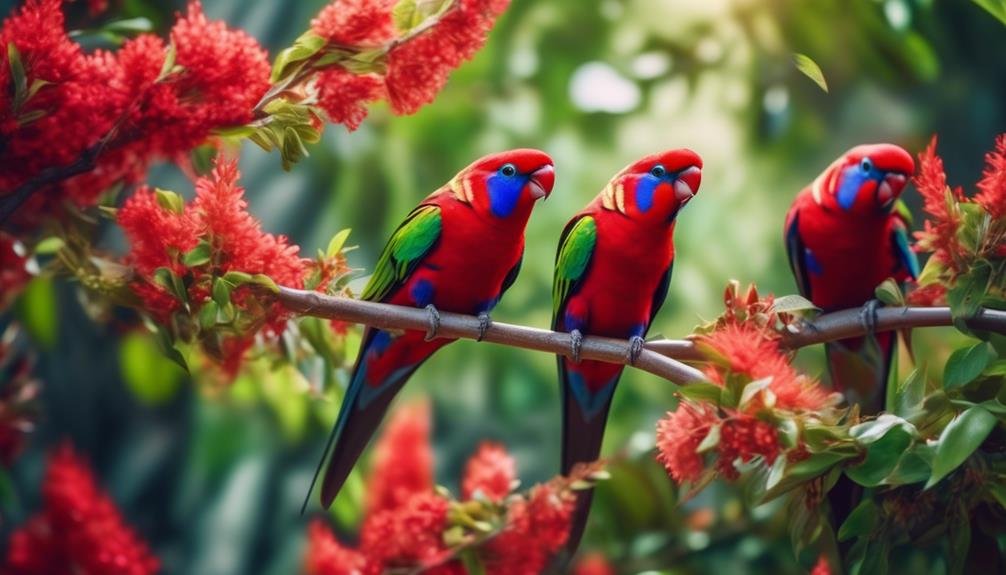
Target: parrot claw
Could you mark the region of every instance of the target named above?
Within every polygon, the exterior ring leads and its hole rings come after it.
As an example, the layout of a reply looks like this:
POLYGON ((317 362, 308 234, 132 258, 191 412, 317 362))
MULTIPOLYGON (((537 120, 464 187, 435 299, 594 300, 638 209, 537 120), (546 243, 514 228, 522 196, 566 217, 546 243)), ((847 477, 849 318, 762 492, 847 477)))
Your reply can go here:
POLYGON ((644 339, 639 336, 632 336, 629 341, 629 347, 627 357, 629 365, 635 365, 635 364, 644 348, 644 339))
POLYGON ((480 342, 484 339, 485 335, 492 323, 492 320, 488 312, 483 311, 478 314, 479 326, 479 334, 476 340, 480 342))
POLYGON ((861 309, 860 314, 860 321, 866 330, 868 335, 872 335, 875 333, 877 321, 877 310, 882 305, 880 301, 876 299, 871 299, 866 302, 861 309))
POLYGON ((424 338, 425 341, 430 341, 436 338, 438 332, 440 327, 440 314, 437 308, 432 303, 423 308, 428 312, 428 318, 429 326, 424 338))
POLYGON ((573 329, 569 334, 571 341, 570 347, 571 349, 571 358, 574 363, 580 363, 581 359, 580 356, 583 340, 583 336, 580 330, 573 329))

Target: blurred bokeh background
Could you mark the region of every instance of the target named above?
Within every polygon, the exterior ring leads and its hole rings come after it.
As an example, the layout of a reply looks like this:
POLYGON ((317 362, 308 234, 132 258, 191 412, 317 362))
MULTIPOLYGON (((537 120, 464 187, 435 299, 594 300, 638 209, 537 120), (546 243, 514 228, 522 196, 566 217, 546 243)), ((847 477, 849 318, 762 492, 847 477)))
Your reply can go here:
MULTIPOLYGON (((672 147, 692 147, 706 163, 700 194, 678 218, 678 256, 668 300, 650 333, 679 338, 720 312, 723 285, 732 277, 778 294, 795 292, 780 241, 785 212, 793 196, 843 150, 863 142, 891 141, 917 153, 936 132, 952 183, 969 186, 979 178, 983 153, 1006 127, 1006 27, 974 3, 962 0, 515 0, 476 59, 458 70, 436 102, 411 117, 397 118, 379 106, 356 133, 330 125, 308 160, 286 173, 277 157, 247 146, 241 164, 251 207, 269 232, 284 233, 311 254, 340 229, 352 227, 350 260, 364 278, 389 233, 414 204, 478 155, 511 147, 541 147, 557 160, 555 193, 531 217, 523 274, 493 316, 500 321, 544 327, 549 323, 552 261, 559 232, 567 219, 593 197, 613 173, 639 156, 672 147), (820 65, 831 89, 825 93, 793 66, 793 52, 805 53, 820 65)), ((5 536, 37 507, 46 451, 66 438, 86 454, 130 522, 151 542, 167 573, 287 573, 299 571, 306 520, 298 512, 338 403, 305 392, 324 377, 310 370, 258 368, 228 388, 190 381, 122 317, 103 324, 90 321, 72 284, 37 280, 23 296, 17 312, 42 350, 35 372, 43 383, 39 425, 26 452, 0 486, 7 492, 0 531, 5 536)), ((674 404, 674 385, 629 369, 615 400, 604 453, 614 455, 613 478, 600 487, 584 546, 604 552, 623 573, 797 573, 782 505, 749 509, 738 488, 717 485, 684 504, 651 455, 655 421, 674 404)), ((463 341, 444 350, 422 368, 398 401, 421 395, 433 398, 437 481, 454 489, 465 459, 484 438, 504 442, 516 456, 525 485, 553 476, 558 466, 560 410, 552 356, 463 341)), ((324 1, 203 0, 207 14, 249 31, 274 54, 303 32, 324 1)), ((144 16, 165 31, 183 1, 115 0, 103 20, 144 16)), ((363 490, 358 477, 340 497, 332 516, 336 526, 351 539, 363 490)), ((917 334, 920 361, 941 365, 951 332, 935 330, 917 334)), ((907 552, 890 563, 896 572, 942 571, 937 556, 907 552)), ((192 185, 176 168, 152 169, 149 183, 191 196, 192 185)), ((810 349, 799 360, 812 374, 821 373, 820 354, 810 349)), ((122 239, 109 230, 102 244, 122 250, 122 239)), ((917 215, 920 201, 911 187, 904 196, 917 215)), ((86 27, 84 18, 71 18, 71 27, 86 27)), ((0 1, 4 15, 15 3, 0 1)))

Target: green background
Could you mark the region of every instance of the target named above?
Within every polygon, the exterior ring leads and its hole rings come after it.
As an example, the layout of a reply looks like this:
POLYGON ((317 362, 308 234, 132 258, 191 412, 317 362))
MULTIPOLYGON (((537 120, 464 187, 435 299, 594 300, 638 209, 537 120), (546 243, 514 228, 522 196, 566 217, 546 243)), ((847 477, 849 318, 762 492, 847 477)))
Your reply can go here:
MULTIPOLYGON (((611 174, 641 155, 673 147, 691 147, 705 159, 700 194, 680 216, 676 238, 678 253, 670 293, 650 333, 679 338, 720 312, 722 289, 729 278, 756 282, 762 292, 794 293, 781 239, 785 211, 795 194, 845 149, 864 142, 891 141, 917 153, 936 132, 952 184, 972 185, 980 175, 983 154, 1006 125, 1006 27, 975 4, 961 0, 604 0, 515 0, 476 59, 459 69, 434 104, 401 119, 380 104, 356 133, 330 125, 309 158, 286 174, 277 158, 246 144, 241 165, 252 211, 269 231, 288 235, 310 255, 341 228, 352 227, 350 264, 370 269, 387 235, 414 204, 479 155, 512 147, 538 147, 556 159, 556 189, 530 220, 523 273, 494 315, 496 320, 542 327, 549 324, 552 261, 560 227, 601 189, 611 174), (821 66, 831 88, 826 94, 794 67, 792 53, 806 53, 821 66)), ((123 312, 98 325, 86 317, 72 285, 35 283, 23 297, 18 310, 42 348, 36 372, 43 383, 39 428, 10 474, 13 496, 2 503, 3 536, 38 508, 45 450, 67 438, 85 453, 131 524, 150 542, 168 573, 288 573, 300 568, 306 520, 298 512, 336 404, 310 399, 288 374, 260 372, 227 390, 186 382, 131 325, 135 318, 123 312)), ((684 505, 651 455, 654 424, 674 403, 674 385, 629 369, 615 399, 604 453, 619 456, 612 479, 600 487, 584 547, 602 550, 624 573, 786 573, 802 571, 789 548, 785 511, 778 505, 747 510, 736 488, 718 484, 684 505)), ((464 460, 484 438, 504 442, 517 458, 524 485, 549 478, 558 468, 560 414, 553 359, 545 354, 465 341, 446 348, 420 370, 401 397, 432 397, 438 482, 455 489, 464 460)), ((323 2, 205 0, 206 13, 250 32, 274 55, 306 29, 323 2)), ((102 19, 144 16, 166 31, 181 3, 124 0, 102 19)), ((932 329, 916 335, 919 361, 939 368, 950 348, 952 332, 932 329)), ((944 571, 938 553, 901 552, 890 562, 894 572, 944 571)), ((351 541, 359 500, 359 484, 352 484, 337 505, 337 523, 351 541)), ((170 165, 152 168, 149 183, 191 196, 192 184, 170 165)), ((799 361, 814 374, 821 372, 820 352, 809 349, 799 361)), ((109 228, 101 245, 122 251, 122 237, 109 228)), ((909 187, 904 198, 918 216, 919 196, 909 187)), ((70 27, 85 26, 75 11, 70 27)))

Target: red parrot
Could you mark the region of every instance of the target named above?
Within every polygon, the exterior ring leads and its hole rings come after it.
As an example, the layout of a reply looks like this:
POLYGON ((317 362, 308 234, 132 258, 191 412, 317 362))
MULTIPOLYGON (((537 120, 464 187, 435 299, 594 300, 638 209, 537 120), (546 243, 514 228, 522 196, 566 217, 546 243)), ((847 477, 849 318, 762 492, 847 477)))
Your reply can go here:
POLYGON ((430 312, 430 329, 426 334, 411 330, 400 332, 368 328, 363 336, 362 344, 340 412, 324 453, 335 443, 322 482, 321 503, 328 508, 383 417, 392 399, 412 374, 433 353, 454 339, 433 339, 439 323, 438 309, 479 316, 483 333, 490 325, 489 313, 516 279, 523 255, 525 227, 536 201, 549 195, 555 179, 552 158, 538 150, 520 149, 482 157, 421 202, 396 229, 380 256, 373 273, 360 298, 365 300, 425 308, 430 312))
MULTIPOLYGON (((865 305, 864 321, 871 326, 876 305, 875 288, 889 277, 902 283, 919 275, 918 262, 909 245, 906 221, 892 208, 915 169, 913 158, 902 148, 889 144, 856 146, 833 163, 797 196, 787 216, 785 236, 790 265, 802 295, 826 312, 865 305)), ((896 342, 896 333, 873 334, 875 338, 853 338, 825 344, 833 387, 845 393, 850 402, 858 401, 865 413, 877 413, 883 406, 886 383, 896 342)))
MULTIPOLYGON (((561 472, 568 475, 576 464, 598 460, 610 403, 624 365, 591 360, 579 361, 579 350, 584 334, 632 340, 631 363, 642 349, 644 336, 667 294, 674 257, 673 235, 677 213, 697 192, 701 179, 702 158, 690 150, 680 149, 647 156, 620 171, 588 206, 568 222, 561 235, 556 260, 553 289, 553 329, 570 333, 573 339, 573 359, 557 357, 563 409, 561 472)), ((583 533, 590 507, 591 492, 585 491, 579 497, 567 545, 568 552, 574 552, 583 533)))

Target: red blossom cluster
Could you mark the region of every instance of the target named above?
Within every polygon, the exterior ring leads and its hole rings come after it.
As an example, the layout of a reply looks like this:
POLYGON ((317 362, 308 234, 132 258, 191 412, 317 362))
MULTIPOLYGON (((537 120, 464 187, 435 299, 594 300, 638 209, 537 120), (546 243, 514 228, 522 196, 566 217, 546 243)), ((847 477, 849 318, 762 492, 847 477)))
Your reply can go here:
POLYGON ((732 481, 739 475, 734 462, 749 462, 759 456, 769 466, 788 448, 781 443, 776 423, 780 414, 814 413, 833 405, 835 398, 815 380, 799 373, 790 363, 790 358, 779 346, 780 340, 773 321, 765 321, 773 316, 771 296, 759 300, 753 287, 741 301, 729 296, 737 293, 727 288, 727 312, 712 332, 697 336, 697 343, 709 362, 704 374, 712 384, 729 390, 735 401, 725 405, 718 402, 705 403, 683 397, 676 411, 670 412, 657 425, 657 457, 677 483, 699 480, 706 468, 705 454, 699 452, 700 447, 716 456, 716 472, 732 481))
POLYGON ((516 481, 516 466, 511 456, 498 444, 484 443, 467 463, 462 483, 463 499, 457 502, 435 491, 432 476, 432 454, 429 440, 430 426, 428 405, 420 404, 400 409, 393 417, 378 443, 367 496, 367 514, 361 530, 359 547, 355 550, 339 542, 320 520, 309 525, 305 571, 311 575, 370 575, 396 568, 410 569, 423 568, 422 572, 443 575, 461 575, 467 572, 457 557, 457 545, 479 545, 475 550, 487 573, 497 575, 531 575, 539 573, 554 553, 565 543, 573 501, 571 493, 561 485, 549 483, 537 486, 525 497, 510 495, 516 481), (460 525, 453 522, 457 514, 498 513, 505 510, 498 533, 481 543, 468 535, 449 545, 446 534, 460 525))
POLYGON ((395 114, 410 114, 431 101, 446 83, 450 73, 462 63, 472 57, 483 45, 496 19, 509 6, 509 0, 455 0, 432 27, 411 35, 409 30, 397 30, 392 20, 392 9, 396 3, 389 0, 353 0, 334 2, 323 9, 312 22, 312 30, 334 48, 352 47, 361 50, 382 46, 388 47, 386 66, 377 73, 360 73, 337 67, 320 72, 316 81, 319 105, 333 122, 345 124, 350 130, 355 129, 367 115, 365 104, 387 97, 395 114))
MULTIPOLYGON (((977 185, 978 192, 971 198, 965 196, 961 187, 951 189, 948 185, 942 159, 936 153, 937 137, 933 137, 929 145, 919 156, 920 170, 914 181, 924 201, 924 210, 929 216, 925 222, 923 231, 916 233, 919 250, 928 252, 955 276, 970 269, 969 263, 975 256, 1006 257, 1006 217, 1006 134, 1002 134, 996 140, 994 149, 985 155, 986 165, 981 179, 977 185), (962 227, 965 222, 962 206, 978 204, 991 217, 992 225, 986 235, 991 240, 985 245, 969 247, 961 241, 962 227)), ((909 299, 916 303, 937 300, 939 294, 933 293, 935 288, 928 293, 909 299)))
POLYGON ((192 2, 171 31, 170 38, 176 54, 176 73, 161 75, 169 50, 162 39, 147 33, 128 41, 115 53, 100 50, 88 55, 67 34, 60 0, 29 0, 20 10, 4 21, 0 36, 0 126, 0 163, 9 169, 0 170, 0 189, 10 191, 47 168, 64 167, 81 158, 86 150, 95 148, 108 133, 113 134, 94 168, 34 195, 15 217, 23 224, 34 224, 40 216, 56 211, 64 198, 83 206, 94 204, 100 194, 119 181, 134 182, 142 178, 148 164, 156 158, 176 158, 207 139, 211 129, 250 122, 254 105, 268 88, 269 67, 266 52, 246 33, 229 29, 222 23, 207 20, 198 1, 192 2), (17 89, 6 47, 13 46, 19 54, 26 90, 17 89))
POLYGON ((577 562, 572 572, 575 575, 615 575, 615 570, 601 553, 593 552, 587 554, 577 562))
MULTIPOLYGON (((137 275, 131 286, 142 302, 142 306, 161 324, 170 325, 172 314, 183 311, 195 316, 213 300, 214 290, 220 277, 236 273, 248 277, 261 274, 282 285, 301 288, 309 269, 309 261, 298 257, 299 248, 283 237, 263 232, 259 222, 248 213, 243 189, 238 185, 239 172, 235 161, 223 161, 217 165, 210 175, 196 180, 196 198, 189 205, 164 206, 157 192, 144 188, 137 191, 118 212, 117 219, 131 245, 127 260, 137 275), (170 290, 163 280, 166 271, 180 283, 182 293, 170 290), (193 250, 203 250, 200 258, 186 260, 193 250)), ((266 303, 247 286, 235 286, 230 298, 239 313, 248 314, 232 322, 232 333, 220 342, 220 349, 212 350, 230 374, 236 372, 243 354, 253 342, 256 334, 263 325, 273 334, 281 332, 290 314, 279 303, 266 303)), ((227 303, 213 302, 217 307, 227 303)))
POLYGON ((4 572, 13 575, 99 575, 144 575, 159 571, 159 563, 142 540, 126 525, 112 500, 100 489, 86 463, 79 458, 68 445, 63 445, 51 455, 43 489, 44 509, 11 535, 4 572))

